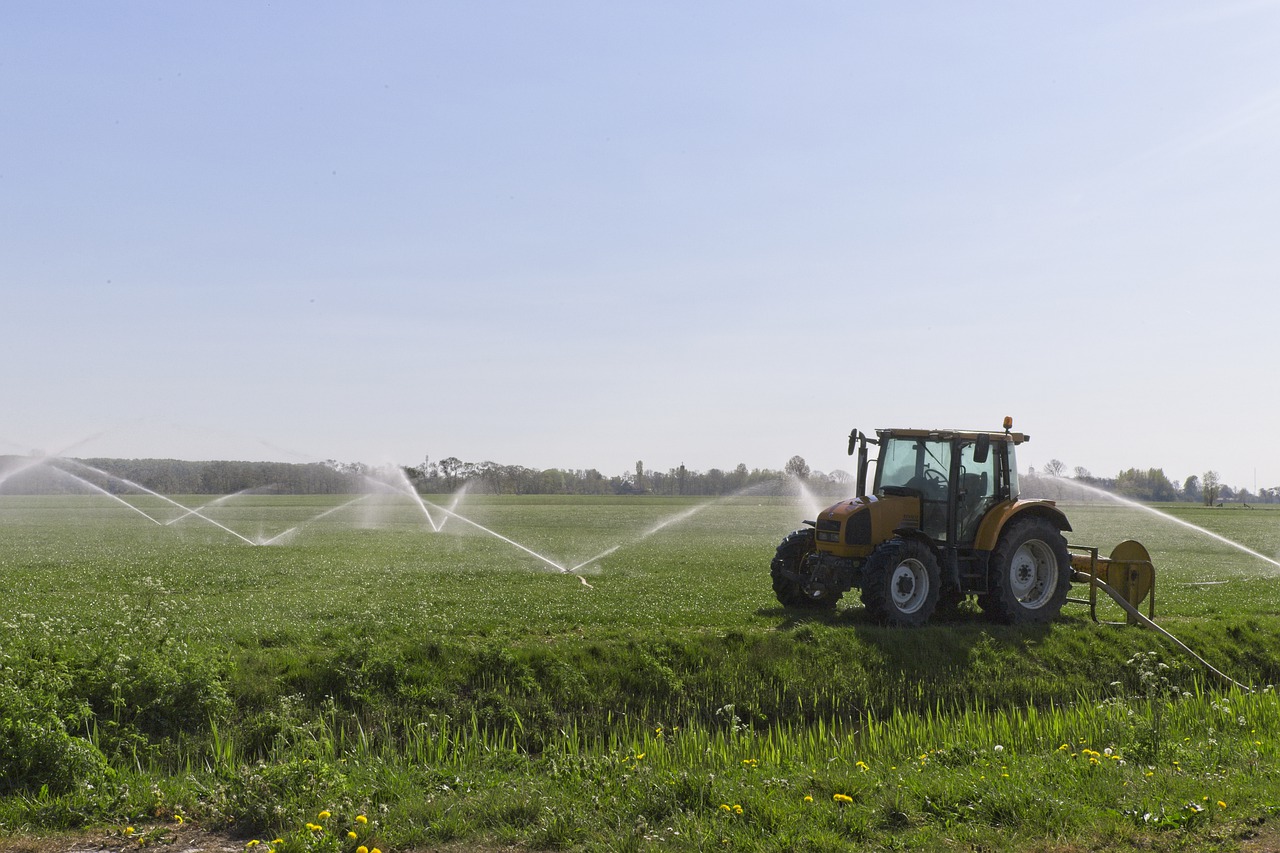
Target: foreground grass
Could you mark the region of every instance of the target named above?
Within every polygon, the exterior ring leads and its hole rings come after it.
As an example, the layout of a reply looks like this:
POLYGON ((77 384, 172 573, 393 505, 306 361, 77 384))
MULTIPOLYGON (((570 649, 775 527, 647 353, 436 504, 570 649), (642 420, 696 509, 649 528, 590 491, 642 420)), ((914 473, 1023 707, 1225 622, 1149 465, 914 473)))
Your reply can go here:
POLYGON ((1276 764, 1280 710, 1273 694, 1196 694, 1176 700, 1131 697, 1089 706, 1032 711, 975 709, 959 714, 914 714, 804 726, 745 727, 727 708, 718 727, 619 720, 611 736, 589 739, 570 729, 534 754, 518 747, 518 730, 483 730, 474 719, 463 724, 437 719, 414 725, 393 741, 342 724, 342 714, 298 731, 298 740, 253 761, 225 742, 200 766, 180 774, 126 769, 63 794, 6 799, 0 813, 9 831, 61 825, 74 815, 124 827, 157 818, 237 824, 246 837, 304 837, 310 849, 355 849, 343 833, 362 814, 375 816, 360 841, 398 850, 464 839, 523 844, 540 849, 742 849, 746 850, 961 849, 1019 850, 1054 838, 1090 849, 1121 849, 1140 842, 1161 849, 1222 843, 1245 837, 1280 809, 1276 764), (320 810, 331 813, 322 830, 288 831, 314 822, 320 810))
MULTIPOLYGON (((209 524, 163 526, 99 501, 10 499, 0 510, 5 595, 0 611, 0 832, 17 833, 83 826, 122 827, 183 817, 298 850, 404 849, 466 839, 553 849, 841 849, 865 847, 1021 849, 1052 842, 1087 848, 1231 844, 1271 817, 1277 805, 1274 734, 1280 730, 1274 693, 1219 691, 1159 637, 1133 629, 1094 626, 1078 607, 1048 629, 1000 628, 969 614, 956 623, 906 633, 871 626, 855 605, 821 616, 778 609, 767 588, 767 557, 799 513, 786 502, 745 499, 708 504, 663 500, 474 500, 459 511, 581 576, 563 572, 495 537, 458 523, 432 534, 415 507, 360 507, 367 515, 316 517, 337 505, 332 499, 261 499, 220 507, 219 522, 257 540, 297 527, 281 547, 251 548, 209 524), (358 814, 370 819, 354 840, 346 836, 358 814)), ((1161 622, 1239 680, 1262 686, 1278 680, 1280 637, 1268 565, 1150 515, 1070 507, 1077 540, 1105 547, 1130 536, 1147 542, 1160 568, 1161 622)), ((1272 515, 1204 511, 1193 522, 1231 526, 1230 537, 1268 554, 1280 547, 1272 515)))

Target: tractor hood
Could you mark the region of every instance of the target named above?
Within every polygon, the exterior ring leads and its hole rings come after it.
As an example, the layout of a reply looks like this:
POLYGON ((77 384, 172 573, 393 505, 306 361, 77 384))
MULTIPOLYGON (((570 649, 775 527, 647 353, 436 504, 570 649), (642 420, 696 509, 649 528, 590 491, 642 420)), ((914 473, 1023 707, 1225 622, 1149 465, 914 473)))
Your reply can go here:
POLYGON ((883 496, 863 496, 839 502, 822 511, 816 521, 816 547, 820 551, 843 557, 865 557, 870 554, 874 543, 887 541, 898 528, 918 528, 920 524, 920 498, 913 495, 887 495, 883 496))

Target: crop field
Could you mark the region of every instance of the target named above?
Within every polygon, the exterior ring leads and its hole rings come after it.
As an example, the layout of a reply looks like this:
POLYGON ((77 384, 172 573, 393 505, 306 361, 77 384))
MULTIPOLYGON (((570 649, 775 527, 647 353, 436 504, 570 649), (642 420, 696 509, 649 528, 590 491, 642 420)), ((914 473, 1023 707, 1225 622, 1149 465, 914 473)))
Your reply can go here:
MULTIPOLYGON (((0 831, 13 837, 89 827, 126 845, 161 842, 177 823, 194 822, 280 852, 451 849, 1025 850, 1239 848, 1280 816, 1280 705, 1270 687, 1280 671, 1280 510, 1170 505, 1147 509, 1104 503, 1067 504, 1072 543, 1110 549, 1124 538, 1144 542, 1157 568, 1157 621, 1249 690, 1221 683, 1159 635, 1133 627, 1094 624, 1078 603, 1047 629, 994 626, 966 607, 955 621, 915 630, 889 630, 868 622, 854 592, 833 613, 797 613, 777 605, 767 574, 774 547, 814 509, 790 498, 725 499, 426 496, 426 503, 386 496, 240 496, 211 503, 196 497, 164 498, 0 495, 0 831)), ((1100 619, 1122 620, 1118 607, 1100 605, 1100 619)))

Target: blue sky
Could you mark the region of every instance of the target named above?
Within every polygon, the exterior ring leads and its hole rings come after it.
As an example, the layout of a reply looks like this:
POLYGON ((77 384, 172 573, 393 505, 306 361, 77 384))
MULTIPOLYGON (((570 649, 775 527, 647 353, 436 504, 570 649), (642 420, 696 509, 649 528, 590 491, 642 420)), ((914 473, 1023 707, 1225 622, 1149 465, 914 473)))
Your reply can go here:
POLYGON ((622 472, 634 467, 780 467, 795 453, 821 471, 848 466, 843 440, 852 426, 996 427, 1006 413, 1034 438, 1022 451, 1023 467, 1056 458, 1099 475, 1158 465, 1177 480, 1214 468, 1233 486, 1280 486, 1275 446, 1280 186, 1280 10, 1277 2, 889 3, 549 3, 6 3, 0 13, 0 368, 0 453, 37 449, 71 455, 420 462, 424 456, 622 472))

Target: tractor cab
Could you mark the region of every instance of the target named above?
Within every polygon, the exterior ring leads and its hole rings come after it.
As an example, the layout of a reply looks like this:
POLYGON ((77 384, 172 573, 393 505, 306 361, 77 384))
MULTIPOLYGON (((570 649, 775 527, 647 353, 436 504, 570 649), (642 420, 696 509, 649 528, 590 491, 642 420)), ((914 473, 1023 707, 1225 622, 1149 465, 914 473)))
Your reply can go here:
POLYGON ((919 530, 939 545, 972 545, 977 536, 980 523, 990 509, 1000 502, 1017 499, 1017 485, 1014 446, 1027 438, 1020 434, 993 435, 985 433, 934 432, 918 430, 879 430, 876 442, 855 432, 860 458, 859 494, 866 494, 863 460, 868 442, 880 446, 872 494, 878 497, 916 497, 920 502, 919 530))

